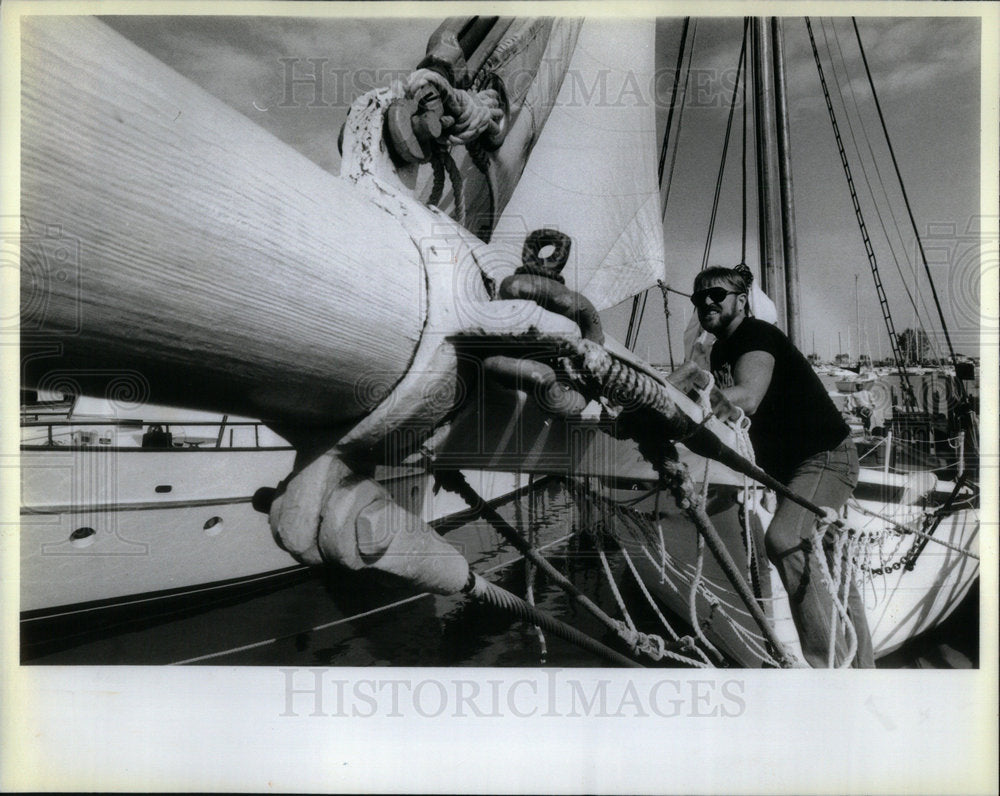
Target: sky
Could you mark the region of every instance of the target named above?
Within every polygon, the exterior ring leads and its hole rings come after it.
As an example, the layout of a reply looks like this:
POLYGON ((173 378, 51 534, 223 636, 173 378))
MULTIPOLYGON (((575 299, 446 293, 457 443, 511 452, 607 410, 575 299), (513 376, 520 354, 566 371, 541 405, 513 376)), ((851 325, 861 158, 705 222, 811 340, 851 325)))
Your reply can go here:
MULTIPOLYGON (((133 16, 104 18, 116 30, 332 173, 340 171, 335 138, 352 99, 412 70, 440 19, 319 19, 133 16), (311 87, 299 88, 296 102, 287 102, 287 69, 299 76, 312 71, 307 59, 322 59, 323 84, 318 102, 311 87)), ((977 226, 980 211, 979 126, 980 22, 975 18, 860 18, 858 24, 888 128, 956 351, 976 355, 979 348, 979 291, 981 264, 977 226)), ((860 315, 862 351, 877 357, 891 355, 878 302, 802 17, 784 20, 784 33, 796 231, 801 287, 803 333, 799 347, 829 360, 837 352, 859 353, 856 315, 860 315)), ((860 59, 850 19, 813 18, 813 26, 897 332, 914 324, 914 313, 903 289, 902 273, 913 288, 913 263, 917 263, 921 318, 933 340, 944 350, 939 324, 860 59), (857 139, 879 206, 867 194, 867 180, 852 146, 852 135, 857 139), (851 111, 845 113, 837 85, 851 111), (883 224, 895 246, 888 248, 883 224)), ((692 86, 685 106, 664 228, 666 283, 686 293, 701 265, 742 32, 740 18, 697 19, 692 65, 692 86)), ((711 264, 733 265, 741 259, 741 105, 736 114, 711 251, 711 264)), ((651 291, 635 351, 653 363, 668 362, 667 333, 659 292, 651 291)), ((682 24, 679 17, 658 20, 656 42, 657 69, 674 69, 682 24)), ((674 359, 682 358, 682 334, 692 308, 684 297, 670 296, 670 336, 674 359)), ((757 272, 752 143, 750 147, 747 262, 757 272)), ((604 312, 608 332, 624 340, 631 304, 604 312)), ((657 117, 660 136, 665 126, 669 97, 659 97, 657 117)))

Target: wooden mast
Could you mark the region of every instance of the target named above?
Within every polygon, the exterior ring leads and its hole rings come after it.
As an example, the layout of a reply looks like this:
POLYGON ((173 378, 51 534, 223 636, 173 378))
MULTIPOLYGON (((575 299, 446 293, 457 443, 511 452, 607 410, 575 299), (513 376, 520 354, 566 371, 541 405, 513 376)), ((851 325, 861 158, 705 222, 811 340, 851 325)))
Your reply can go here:
POLYGON ((775 113, 781 211, 781 221, 787 331, 789 340, 800 349, 804 343, 800 311, 800 291, 796 241, 788 109, 785 82, 785 71, 783 51, 783 33, 780 17, 771 17, 770 30, 773 47, 775 113))
POLYGON ((426 320, 426 279, 418 242, 389 214, 95 19, 45 16, 22 18, 22 215, 31 226, 22 230, 22 342, 27 380, 62 379, 89 391, 122 374, 131 374, 145 400, 272 418, 293 417, 306 422, 335 422, 365 415, 409 367, 426 320), (49 240, 68 242, 69 260, 57 262, 47 248, 49 240), (55 342, 63 349, 60 357, 32 357, 32 350, 55 342))
POLYGON ((803 343, 800 310, 800 295, 797 262, 788 112, 784 78, 784 62, 780 21, 776 18, 755 18, 752 27, 752 39, 754 70, 755 124, 757 147, 758 217, 762 288, 775 304, 779 326, 785 330, 793 344, 801 347, 803 343))
POLYGON ((778 169, 777 138, 774 131, 775 103, 772 76, 772 63, 769 31, 765 18, 753 18, 751 39, 754 70, 754 107, 757 159, 758 221, 759 254, 761 266, 761 287, 774 302, 779 327, 787 329, 784 282, 783 251, 780 241, 781 218, 780 205, 775 196, 774 188, 780 181, 778 169))

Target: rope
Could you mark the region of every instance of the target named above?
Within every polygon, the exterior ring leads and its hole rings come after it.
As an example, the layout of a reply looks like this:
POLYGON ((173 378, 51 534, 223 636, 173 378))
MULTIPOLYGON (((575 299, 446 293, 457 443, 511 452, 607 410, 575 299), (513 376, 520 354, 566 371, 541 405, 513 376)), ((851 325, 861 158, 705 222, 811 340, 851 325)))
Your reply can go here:
MULTIPOLYGON (((720 662, 724 662, 724 657, 714 645, 703 636, 699 639, 707 650, 720 662)), ((702 586, 701 589, 702 595, 714 610, 719 601, 715 597, 706 587, 702 586)), ((654 567, 660 566, 659 562, 655 559, 646 546, 642 544, 641 551, 654 567)), ((666 564, 663 564, 660 570, 664 581, 667 581, 666 572, 666 564)), ((697 637, 699 628, 697 622, 691 623, 693 629, 697 637)), ((678 577, 683 578, 684 574, 679 571, 676 567, 673 567, 678 577)), ((701 656, 707 661, 708 659, 702 651, 701 656)), ((670 584, 680 591, 672 581, 670 584)))
POLYGON ((713 668, 704 652, 694 644, 689 637, 680 638, 660 610, 656 602, 646 587, 633 562, 626 548, 620 545, 620 551, 637 585, 670 637, 674 640, 688 645, 690 651, 699 655, 704 660, 696 661, 685 657, 677 653, 667 651, 666 657, 683 662, 699 668, 713 668))
POLYGON ((442 198, 446 175, 450 179, 453 190, 456 222, 465 227, 464 179, 449 150, 450 146, 461 144, 469 147, 473 161, 480 170, 484 170, 485 163, 474 145, 482 136, 499 135, 504 119, 504 113, 498 92, 494 89, 468 90, 454 88, 444 76, 431 69, 418 69, 409 75, 404 89, 407 96, 412 97, 426 88, 438 93, 443 107, 442 133, 432 154, 433 182, 428 204, 437 206, 442 198))
POLYGON ((642 665, 588 636, 580 631, 548 614, 540 611, 510 592, 486 580, 477 574, 471 573, 473 584, 468 594, 485 603, 501 609, 521 619, 532 623, 587 651, 594 653, 619 666, 643 669, 642 665))
POLYGON ((910 534, 936 543, 953 551, 978 561, 982 560, 980 556, 968 549, 948 541, 929 534, 923 531, 903 524, 876 512, 866 509, 852 501, 851 507, 859 512, 880 520, 891 526, 904 535, 910 534))
MULTIPOLYGON (((508 343, 517 340, 530 341, 551 350, 570 380, 592 397, 600 396, 620 405, 626 404, 630 410, 644 410, 652 412, 666 424, 664 431, 666 437, 683 442, 700 436, 699 441, 712 446, 712 457, 739 473, 747 475, 782 496, 807 509, 821 518, 826 516, 825 510, 795 492, 756 465, 713 438, 706 439, 702 433, 710 415, 697 423, 679 410, 673 400, 662 377, 650 370, 642 370, 613 356, 601 345, 586 339, 575 339, 533 331, 514 335, 496 336, 498 340, 508 343)), ((481 341, 491 336, 480 336, 481 341)))
POLYGON ((838 668, 848 668, 857 654, 857 636, 853 624, 848 615, 846 608, 840 598, 839 589, 839 580, 841 569, 840 557, 843 551, 843 534, 838 532, 835 549, 834 570, 832 574, 827 563, 823 540, 830 525, 838 529, 835 523, 817 522, 813 535, 813 546, 820 564, 822 577, 832 601, 830 645, 828 656, 828 668, 834 668, 835 660, 835 651, 838 632, 837 622, 839 618, 843 620, 848 639, 848 649, 844 659, 838 668))
MULTIPOLYGON (((743 104, 742 113, 741 167, 742 171, 742 223, 741 246, 741 256, 740 263, 746 264, 747 237, 748 225, 747 221, 748 211, 747 190, 748 186, 747 169, 747 118, 748 114, 747 91, 748 80, 744 79, 743 84, 742 100, 743 104)), ((746 58, 744 54, 743 68, 747 73, 746 58)))
POLYGON ((666 645, 664 640, 660 635, 640 633, 637 628, 629 613, 625 602, 618 587, 603 549, 599 548, 598 553, 612 594, 623 616, 627 630, 627 635, 624 639, 632 649, 640 651, 647 655, 654 660, 661 660, 667 653, 666 645))
MULTIPOLYGON (((756 488, 752 487, 748 475, 742 474, 742 518, 744 542, 747 555, 747 569, 756 599, 760 602, 762 597, 761 577, 755 554, 756 550, 750 520, 750 512, 756 510, 756 488)), ((734 424, 737 447, 740 454, 749 461, 755 463, 755 456, 749 435, 750 419, 741 408, 737 407, 738 413, 737 418, 734 424)))
POLYGON ((791 664, 791 659, 755 598, 721 539, 715 530, 704 508, 704 501, 698 497, 685 467, 681 464, 664 457, 659 464, 661 471, 679 506, 696 526, 700 535, 714 555, 727 578, 746 606, 754 620, 776 652, 776 657, 783 667, 791 664))
POLYGON ((410 97, 422 88, 429 87, 437 91, 442 100, 446 116, 442 117, 447 135, 446 141, 450 144, 467 144, 485 134, 499 134, 504 115, 499 95, 495 89, 485 89, 478 91, 457 89, 442 75, 432 69, 417 69, 408 76, 406 89, 410 97))
MULTIPOLYGON (((708 647, 712 646, 704 634, 702 626, 698 620, 697 603, 697 594, 701 587, 704 559, 704 537, 696 530, 697 552, 694 577, 691 582, 688 597, 689 622, 698 640, 708 647)), ((709 598, 707 591, 703 593, 710 605, 709 616, 705 621, 705 626, 709 625, 719 602, 709 598)))
MULTIPOLYGON (((866 73, 887 145, 896 174, 904 202, 923 264, 953 365, 957 367, 957 359, 925 252, 919 232, 890 138, 885 120, 868 64, 867 58, 856 23, 856 19, 852 16, 852 21, 866 73)), ((959 392, 963 400, 967 400, 965 385, 958 379, 959 392)), ((970 439, 974 446, 978 447, 976 439, 970 439)))
POLYGON ((591 600, 531 546, 516 529, 511 526, 495 509, 483 502, 481 498, 473 489, 460 471, 441 471, 438 476, 442 486, 459 495, 473 508, 478 508, 481 516, 489 522, 495 529, 527 559, 544 572, 548 578, 569 595, 574 602, 585 609, 608 629, 618 635, 633 651, 648 654, 655 658, 658 649, 662 658, 663 639, 658 637, 650 637, 612 618, 591 600))
POLYGON ((670 328, 670 316, 669 301, 668 297, 670 288, 661 280, 656 280, 662 295, 664 316, 667 336, 669 358, 671 370, 675 370, 675 365, 672 350, 672 342, 670 328))
POLYGON ((745 16, 744 21, 743 36, 739 58, 735 84, 731 98, 720 166, 716 182, 712 208, 702 263, 702 271, 708 266, 709 256, 718 210, 729 146, 733 118, 736 105, 736 96, 739 89, 745 58, 749 18, 745 16))
POLYGON ((673 85, 671 93, 671 100, 666 121, 665 130, 660 152, 658 164, 658 181, 662 187, 664 167, 668 146, 668 142, 672 128, 672 120, 678 97, 678 88, 690 21, 691 17, 685 17, 683 21, 673 85))
MULTIPOLYGON (((904 276, 898 259, 873 191, 870 179, 856 139, 845 99, 841 90, 832 53, 826 34, 825 23, 821 20, 821 29, 827 49, 833 75, 833 81, 843 106, 851 138, 858 153, 858 158, 872 199, 873 207, 880 224, 902 285, 914 310, 917 324, 922 331, 927 332, 920 316, 919 310, 904 276)), ((844 74, 848 76, 847 83, 858 118, 860 127, 878 179, 892 223, 902 249, 904 258, 909 266, 908 247, 902 237, 896 215, 885 186, 881 171, 867 132, 854 88, 840 43, 835 24, 831 23, 834 38, 843 68, 844 74)), ((926 302, 918 290, 917 295, 923 305, 925 311, 929 312, 926 302)), ((936 343, 928 334, 928 340, 931 340, 936 355, 940 354, 936 343)))
MULTIPOLYGON (((655 646, 653 650, 644 650, 647 654, 670 658, 691 665, 700 664, 678 653, 692 651, 703 661, 702 666, 711 665, 708 658, 689 636, 679 637, 663 616, 635 568, 627 551, 619 539, 619 546, 628 565, 639 585, 642 592, 672 639, 674 643, 660 647, 661 640, 657 641, 657 636, 651 636, 651 643, 655 646)), ((622 509, 616 501, 601 499, 601 509, 609 509, 616 520, 620 520, 638 530, 640 534, 645 535, 643 527, 634 521, 632 512, 622 509)), ((593 503, 596 497, 587 492, 580 491, 579 496, 583 504, 583 508, 589 513, 593 511, 593 503)), ((725 659, 703 635, 701 639, 705 647, 721 662, 725 659)), ((703 595, 712 606, 713 614, 719 602, 711 593, 703 589, 703 595)), ((643 553, 656 568, 657 563, 645 545, 640 545, 643 553)), ((605 572, 614 593, 618 589, 607 566, 605 572)), ((627 610, 619 594, 617 598, 623 613, 627 615, 627 610)), ((662 577, 666 578, 666 565, 662 564, 660 570, 662 577)), ((604 520, 601 524, 612 529, 611 520, 604 520)), ((665 547, 661 552, 666 556, 665 547)), ((611 536, 616 536, 612 530, 611 536)))
MULTIPOLYGON (((536 511, 535 493, 533 481, 535 476, 529 474, 528 491, 529 496, 528 509, 528 542, 536 550, 538 546, 538 527, 536 511)), ((536 607, 534 589, 536 580, 537 568, 530 559, 524 557, 526 582, 525 593, 527 602, 532 606, 536 607)), ((547 644, 544 632, 538 625, 533 625, 534 629, 538 637, 539 645, 540 662, 544 664, 547 656, 547 644)), ((515 501, 516 510, 515 515, 519 527, 523 526, 522 512, 520 510, 520 501, 515 501)), ((519 491, 521 474, 519 470, 515 475, 515 486, 519 491)))
POLYGON ((824 98, 851 198, 857 223, 865 246, 866 254, 875 285, 894 358, 899 376, 906 406, 916 406, 916 401, 903 362, 899 343, 879 272, 876 254, 872 245, 855 185, 853 175, 843 142, 814 34, 812 28, 810 18, 806 16, 805 23, 824 98))
POLYGON ((681 91, 681 100, 677 126, 678 132, 675 138, 673 150, 671 154, 671 160, 666 180, 664 181, 661 174, 659 180, 661 187, 665 185, 664 195, 661 213, 661 218, 665 219, 677 156, 678 156, 680 131, 683 127, 683 116, 687 106, 686 95, 692 64, 697 32, 698 21, 696 18, 692 30, 691 41, 684 81, 681 91))

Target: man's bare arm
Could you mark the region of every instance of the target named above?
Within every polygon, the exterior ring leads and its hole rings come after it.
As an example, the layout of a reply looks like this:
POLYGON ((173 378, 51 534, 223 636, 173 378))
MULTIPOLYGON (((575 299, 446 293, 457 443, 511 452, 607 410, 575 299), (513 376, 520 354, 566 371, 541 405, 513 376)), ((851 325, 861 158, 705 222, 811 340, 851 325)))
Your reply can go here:
POLYGON ((762 351, 749 351, 741 356, 736 362, 734 370, 734 386, 722 389, 723 394, 732 403, 740 407, 748 415, 753 415, 766 393, 771 380, 775 361, 772 354, 762 351))

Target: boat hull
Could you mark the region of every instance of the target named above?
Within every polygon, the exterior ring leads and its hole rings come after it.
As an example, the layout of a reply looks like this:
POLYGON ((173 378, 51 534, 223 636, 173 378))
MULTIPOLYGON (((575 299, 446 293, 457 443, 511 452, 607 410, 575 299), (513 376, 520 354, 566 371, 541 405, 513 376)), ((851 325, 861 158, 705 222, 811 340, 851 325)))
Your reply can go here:
MULTIPOLYGON (((260 488, 274 488, 293 469, 294 451, 288 448, 260 450, 176 448, 161 451, 137 448, 56 447, 22 450, 22 480, 20 602, 23 653, 52 649, 88 635, 170 618, 182 612, 286 585, 308 571, 274 541, 267 517, 252 506, 253 496, 260 488)), ((383 469, 377 475, 400 507, 436 524, 468 514, 470 506, 457 495, 435 488, 434 476, 414 468, 383 469)), ((517 491, 521 480, 515 473, 467 472, 472 487, 488 501, 517 491)))
MULTIPOLYGON (((876 659, 890 654, 906 642, 944 622, 963 600, 979 576, 978 560, 959 551, 966 550, 978 555, 979 520, 975 509, 961 509, 943 517, 933 536, 948 546, 930 540, 908 569, 906 557, 920 537, 895 533, 890 523, 918 525, 924 510, 919 506, 853 500, 847 509, 846 524, 884 541, 862 557, 859 579, 876 659)), ((697 535, 693 524, 664 496, 657 502, 653 495, 635 504, 635 492, 617 489, 606 493, 619 506, 615 534, 631 557, 647 589, 665 608, 692 626, 697 623, 707 639, 726 659, 751 668, 774 664, 773 651, 768 650, 761 633, 712 555, 705 550, 699 576, 697 535), (697 578, 699 584, 692 611, 692 585, 697 578), (662 529, 663 548, 661 553, 658 540, 662 529)), ((751 554, 744 543, 746 533, 738 502, 739 489, 729 486, 710 486, 707 505, 712 522, 748 582, 753 583, 750 560, 756 561, 756 592, 779 640, 799 661, 803 659, 786 592, 778 576, 763 556, 763 535, 771 516, 760 507, 752 517, 751 554)))

